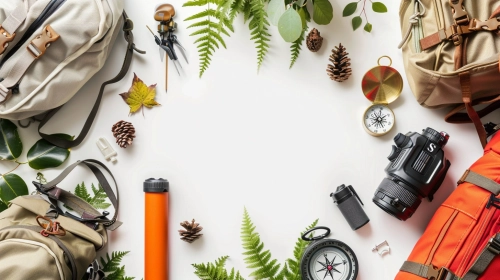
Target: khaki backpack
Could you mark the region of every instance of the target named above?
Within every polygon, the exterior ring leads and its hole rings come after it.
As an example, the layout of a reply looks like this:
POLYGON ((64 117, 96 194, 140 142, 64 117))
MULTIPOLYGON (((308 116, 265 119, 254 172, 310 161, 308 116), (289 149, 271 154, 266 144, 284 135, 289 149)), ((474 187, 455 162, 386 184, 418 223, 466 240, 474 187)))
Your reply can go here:
POLYGON ((133 24, 123 11, 123 0, 0 0, 0 118, 19 120, 50 111, 39 124, 39 131, 56 112, 63 105, 74 96, 83 85, 104 65, 119 31, 123 28, 128 47, 122 69, 116 77, 106 82, 102 86, 96 102, 79 136, 72 142, 39 132, 44 139, 60 147, 69 148, 80 144, 89 130, 97 112, 105 86, 118 81, 126 74, 131 62, 133 50, 139 51, 135 48, 132 31, 133 24))
POLYGON ((446 117, 446 121, 453 123, 461 123, 474 122, 484 148, 486 141, 486 133, 480 119, 500 106, 500 71, 499 67, 500 51, 500 4, 498 0, 402 0, 400 8, 400 22, 403 35, 403 39, 401 43, 408 82, 418 102, 425 107, 434 108, 446 106, 455 106, 446 117), (481 104, 487 104, 486 108, 476 111, 473 106, 481 104))
POLYGON ((10 202, 10 207, 0 214, 0 279, 73 280, 81 280, 84 275, 94 280, 102 279, 103 275, 95 261, 96 252, 107 244, 108 239, 106 230, 115 230, 121 223, 115 220, 118 212, 118 188, 114 194, 101 169, 112 173, 100 162, 93 160, 78 161, 67 168, 54 180, 44 185, 34 182, 37 189, 41 194, 17 197, 10 202), (67 191, 61 189, 57 186, 76 166, 81 164, 88 167, 98 179, 115 209, 114 217, 107 219, 108 212, 100 213, 85 201, 67 191), (61 210, 58 200, 73 209, 72 213, 61 210))

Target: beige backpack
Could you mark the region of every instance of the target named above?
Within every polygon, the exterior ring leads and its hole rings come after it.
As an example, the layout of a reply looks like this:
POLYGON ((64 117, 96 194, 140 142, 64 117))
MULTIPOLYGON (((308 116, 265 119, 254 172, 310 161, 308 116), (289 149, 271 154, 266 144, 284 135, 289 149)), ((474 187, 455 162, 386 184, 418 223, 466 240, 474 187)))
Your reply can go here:
POLYGON ((85 276, 89 279, 95 280, 102 279, 103 274, 99 269, 96 259, 96 252, 107 244, 108 239, 106 230, 115 230, 121 223, 115 220, 118 212, 118 188, 115 194, 100 169, 111 172, 101 163, 94 160, 84 160, 75 163, 67 168, 54 180, 44 185, 34 182, 37 189, 41 194, 18 197, 11 201, 8 209, 0 213, 0 279, 73 280, 80 280, 85 276), (74 195, 56 186, 79 164, 89 167, 105 191, 115 209, 115 214, 111 219, 107 219, 108 212, 100 213, 85 201, 74 195), (59 201, 70 207, 74 211, 71 213, 61 210, 59 201))
POLYGON ((500 4, 498 0, 402 0, 400 8, 400 22, 404 39, 401 43, 408 82, 418 102, 425 107, 434 108, 446 106, 455 106, 446 117, 446 121, 453 123, 461 123, 474 122, 484 148, 486 141, 486 133, 480 119, 500 106, 500 71, 499 67, 500 51, 500 4), (473 106, 481 104, 487 104, 486 108, 476 111, 473 106))
POLYGON ((41 133, 43 138, 61 147, 68 148, 78 145, 85 137, 96 115, 105 85, 119 81, 125 75, 129 67, 135 47, 132 32, 133 24, 123 11, 123 0, 5 0, 0 2, 0 118, 20 120, 52 110, 44 117, 39 126, 39 131, 62 105, 72 98, 83 85, 104 65, 119 31, 123 28, 128 47, 123 67, 116 77, 103 84, 94 106, 80 135, 72 142, 41 133))

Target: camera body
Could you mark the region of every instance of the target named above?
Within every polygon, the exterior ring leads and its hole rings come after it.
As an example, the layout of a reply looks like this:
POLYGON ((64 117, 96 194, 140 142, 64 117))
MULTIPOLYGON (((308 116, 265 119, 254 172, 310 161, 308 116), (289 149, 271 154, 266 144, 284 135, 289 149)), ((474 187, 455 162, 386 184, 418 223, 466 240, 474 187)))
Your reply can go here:
POLYGON ((398 133, 394 138, 395 145, 392 146, 392 150, 388 158, 390 162, 385 169, 387 176, 382 181, 376 191, 373 198, 374 203, 388 213, 399 219, 404 221, 411 217, 421 203, 421 199, 427 197, 429 201, 433 201, 433 196, 442 183, 450 166, 450 162, 445 157, 443 149, 449 139, 449 135, 444 132, 438 132, 431 128, 426 128, 421 134, 414 132, 409 132, 405 134, 398 133))

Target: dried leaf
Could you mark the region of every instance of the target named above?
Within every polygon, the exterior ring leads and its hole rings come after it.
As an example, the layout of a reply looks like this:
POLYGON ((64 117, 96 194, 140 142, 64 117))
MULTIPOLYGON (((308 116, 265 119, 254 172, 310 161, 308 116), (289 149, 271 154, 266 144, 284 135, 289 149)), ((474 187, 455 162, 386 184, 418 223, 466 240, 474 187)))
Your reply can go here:
POLYGON ((134 76, 133 80, 132 85, 128 92, 120 94, 124 100, 130 107, 130 114, 135 113, 144 106, 150 108, 154 106, 161 105, 155 101, 156 91, 156 84, 151 85, 148 87, 142 80, 138 78, 134 72, 134 76))

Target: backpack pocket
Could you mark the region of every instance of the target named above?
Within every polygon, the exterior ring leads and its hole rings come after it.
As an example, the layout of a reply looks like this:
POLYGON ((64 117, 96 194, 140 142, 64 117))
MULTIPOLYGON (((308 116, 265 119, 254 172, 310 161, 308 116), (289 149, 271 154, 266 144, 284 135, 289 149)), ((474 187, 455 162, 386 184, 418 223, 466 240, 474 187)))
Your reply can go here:
POLYGON ((58 279, 63 280, 68 279, 65 278, 62 265, 56 253, 45 244, 34 240, 18 239, 8 239, 6 240, 0 241, 0 250, 2 253, 0 257, 0 262, 2 265, 0 269, 0 275, 6 279, 27 279, 50 280, 58 279))

